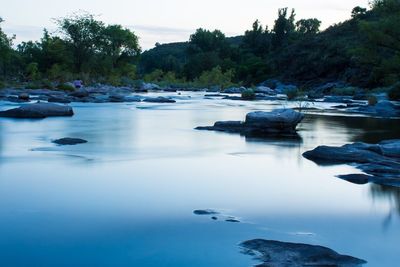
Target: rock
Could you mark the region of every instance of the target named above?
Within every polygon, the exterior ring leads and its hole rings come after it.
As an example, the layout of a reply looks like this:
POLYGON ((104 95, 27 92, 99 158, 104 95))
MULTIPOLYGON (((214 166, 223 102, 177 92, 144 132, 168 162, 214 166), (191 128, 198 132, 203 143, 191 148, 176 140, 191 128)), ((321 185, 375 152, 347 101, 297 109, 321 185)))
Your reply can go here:
POLYGON ((242 131, 244 127, 244 123, 240 121, 219 121, 214 124, 214 126, 197 127, 196 129, 199 130, 222 131, 223 132, 231 132, 235 133, 240 132, 242 131))
POLYGON ((23 118, 42 118, 54 116, 73 116, 73 110, 71 107, 64 105, 59 105, 51 103, 43 103, 39 102, 32 104, 27 104, 20 107, 0 112, 0 117, 23 118))
POLYGON ((258 111, 247 114, 245 122, 237 121, 224 121, 216 122, 214 126, 202 127, 197 127, 196 130, 208 130, 229 132, 238 133, 246 135, 271 135, 292 136, 296 135, 296 126, 304 119, 304 115, 291 109, 279 109, 269 112, 258 111))
POLYGON ((63 104, 71 103, 71 101, 65 96, 50 96, 47 101, 49 102, 60 103, 65 103, 63 104))
POLYGON ((211 218, 211 219, 216 221, 217 219, 218 221, 218 218, 214 216, 212 217, 211 218))
POLYGON ((110 95, 109 97, 109 101, 111 102, 118 103, 125 102, 125 97, 121 95, 110 95))
POLYGON ((368 183, 372 181, 373 180, 373 176, 368 175, 364 174, 350 174, 346 175, 342 175, 336 176, 339 178, 355 184, 363 185, 368 183))
POLYGON ((150 83, 143 83, 140 89, 143 90, 147 91, 150 90, 160 90, 160 86, 156 85, 158 84, 150 83))
POLYGON ((363 176, 359 175, 353 175, 339 176, 339 178, 358 183, 370 182, 378 184, 383 184, 395 186, 400 186, 400 140, 388 140, 375 144, 357 143, 345 145, 341 147, 320 146, 303 154, 304 157, 321 165, 341 164, 346 163, 356 167, 368 175, 363 176))
POLYGON ((255 88, 254 92, 257 93, 265 94, 270 95, 275 95, 277 94, 276 91, 268 87, 264 86, 259 86, 255 88))
POLYGON ((142 101, 142 97, 138 96, 126 96, 124 99, 125 102, 140 102, 142 101))
POLYGON ((223 89, 223 93, 228 94, 240 94, 247 89, 244 87, 236 88, 238 87, 230 87, 232 88, 228 88, 224 90, 223 89))
POLYGON ((245 122, 245 127, 250 129, 259 130, 264 132, 281 133, 295 133, 297 125, 304 119, 304 115, 292 109, 279 109, 269 112, 255 111, 247 114, 245 122))
POLYGON ((60 145, 74 145, 86 143, 88 142, 87 140, 76 138, 61 138, 63 139, 58 139, 53 141, 53 143, 60 145))
POLYGON ((332 266, 353 267, 360 266, 367 263, 365 260, 346 255, 342 255, 326 247, 306 244, 292 243, 268 240, 257 239, 251 240, 241 243, 241 247, 244 249, 243 253, 254 256, 257 255, 257 259, 263 262, 263 263, 257 266, 262 267, 273 266, 280 267, 292 267, 315 266, 332 266))
POLYGON ((89 96, 89 92, 85 89, 83 88, 79 88, 81 89, 78 89, 75 91, 69 94, 74 97, 81 98, 87 97, 89 96))
POLYGON ((236 219, 229 218, 229 219, 224 220, 227 222, 236 223, 240 223, 240 221, 236 219))
POLYGON ((144 102, 155 103, 175 103, 176 101, 172 99, 164 97, 157 97, 151 98, 153 97, 148 97, 143 100, 144 102))
POLYGON ((25 101, 29 101, 30 99, 30 98, 29 94, 25 93, 22 93, 18 95, 18 99, 25 101))
POLYGON ((206 210, 195 210, 192 212, 196 215, 216 215, 220 213, 214 210, 208 209, 204 209, 206 210))

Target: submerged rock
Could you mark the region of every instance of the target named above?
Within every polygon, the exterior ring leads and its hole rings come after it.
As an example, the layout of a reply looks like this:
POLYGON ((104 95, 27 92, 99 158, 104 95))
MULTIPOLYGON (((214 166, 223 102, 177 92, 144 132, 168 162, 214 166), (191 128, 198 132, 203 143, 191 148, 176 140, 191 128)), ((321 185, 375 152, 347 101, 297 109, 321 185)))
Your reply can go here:
POLYGON ((155 103, 175 103, 176 101, 172 99, 164 97, 159 97, 151 98, 153 97, 148 97, 143 100, 144 102, 155 103))
POLYGON ((74 145, 86 143, 88 142, 87 140, 76 138, 62 138, 60 139, 54 140, 53 143, 60 145, 74 145))
POLYGON ((195 210, 192 212, 196 215, 216 215, 220 213, 214 210, 208 209, 204 209, 206 210, 195 210))
POLYGON ((354 165, 368 175, 342 175, 338 177, 351 182, 362 184, 362 183, 369 182, 380 184, 396 186, 400 187, 400 139, 398 140, 390 140, 384 141, 378 144, 373 144, 359 143, 349 144, 339 147, 320 146, 310 151, 305 152, 303 156, 308 159, 313 161, 320 165, 341 164, 345 163, 354 165))
POLYGON ((27 104, 20 107, 4 111, 0 111, 0 117, 21 118, 44 118, 54 116, 74 116, 73 110, 70 106, 64 105, 60 105, 52 103, 43 103, 39 102, 32 104, 27 104))
POLYGON ((257 255, 257 259, 264 262, 257 267, 265 267, 269 266, 280 267, 292 267, 315 266, 335 266, 352 267, 361 266, 367 263, 365 260, 346 255, 342 255, 327 247, 305 244, 295 243, 291 243, 276 241, 257 239, 243 242, 240 246, 244 249, 243 253, 251 255, 257 255))
POLYGON ((302 113, 297 112, 292 109, 278 109, 270 112, 265 112, 259 111, 248 113, 244 122, 238 121, 224 121, 216 122, 214 126, 202 127, 197 127, 198 130, 208 130, 229 132, 245 134, 246 135, 258 134, 263 135, 263 134, 270 135, 296 135, 296 126, 303 120, 304 116, 302 113))

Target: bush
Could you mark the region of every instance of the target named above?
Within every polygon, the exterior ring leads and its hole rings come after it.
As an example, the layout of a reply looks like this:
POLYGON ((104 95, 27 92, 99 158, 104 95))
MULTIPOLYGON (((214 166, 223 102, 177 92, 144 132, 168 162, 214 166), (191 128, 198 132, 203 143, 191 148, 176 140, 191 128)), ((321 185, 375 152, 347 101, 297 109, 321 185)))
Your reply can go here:
POLYGON ((54 87, 52 83, 48 80, 42 80, 40 81, 30 82, 25 85, 24 88, 27 89, 54 89, 54 87))
POLYGON ((389 99, 393 101, 399 101, 400 99, 400 83, 395 84, 389 91, 388 94, 389 99))
POLYGON ((372 95, 368 97, 368 105, 371 106, 375 106, 378 102, 378 100, 376 96, 372 95))
POLYGON ((286 92, 286 94, 288 98, 288 100, 293 100, 299 96, 299 90, 295 88, 291 89, 288 89, 286 92))
POLYGON ((352 96, 356 94, 357 90, 357 88, 353 87, 343 87, 341 88, 334 88, 331 90, 331 94, 333 95, 342 96, 352 96))
POLYGON ((243 91, 241 95, 242 99, 247 100, 254 100, 256 96, 254 90, 252 89, 247 89, 243 91))
POLYGON ((65 83, 61 83, 63 84, 59 84, 57 87, 57 89, 65 91, 73 91, 75 90, 74 86, 70 85, 72 84, 65 83))
POLYGON ((0 81, 0 89, 2 89, 6 87, 6 84, 2 81, 0 81))

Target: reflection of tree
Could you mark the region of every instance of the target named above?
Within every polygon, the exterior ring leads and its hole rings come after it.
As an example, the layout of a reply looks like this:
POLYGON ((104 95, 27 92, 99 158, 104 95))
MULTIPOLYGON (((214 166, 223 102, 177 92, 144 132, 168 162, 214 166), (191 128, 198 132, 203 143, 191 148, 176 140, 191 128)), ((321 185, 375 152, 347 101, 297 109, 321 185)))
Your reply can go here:
POLYGON ((371 184, 370 191, 371 195, 373 199, 387 199, 390 201, 391 209, 387 217, 384 222, 384 227, 386 228, 390 222, 392 218, 394 212, 396 212, 400 217, 400 188, 396 187, 383 185, 371 184))

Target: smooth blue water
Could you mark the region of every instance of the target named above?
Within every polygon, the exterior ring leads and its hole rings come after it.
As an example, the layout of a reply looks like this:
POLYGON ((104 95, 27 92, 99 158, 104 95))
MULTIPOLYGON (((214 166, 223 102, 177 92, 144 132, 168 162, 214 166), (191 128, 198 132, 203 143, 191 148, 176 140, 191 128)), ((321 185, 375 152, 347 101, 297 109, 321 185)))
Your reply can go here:
MULTIPOLYGON (((299 128, 302 140, 264 140, 247 138, 237 135, 192 130, 197 126, 211 125, 218 120, 241 120, 250 110, 270 110, 284 104, 269 102, 250 102, 204 99, 201 93, 183 93, 177 104, 73 104, 76 115, 71 118, 50 118, 42 120, 24 120, 0 119, 0 266, 199 266, 251 266, 257 262, 240 252, 239 243, 248 239, 261 238, 324 245, 339 252, 367 260, 370 266, 395 266, 400 259, 398 244, 400 229, 399 190, 369 185, 359 186, 337 179, 334 175, 359 172, 348 165, 321 167, 301 157, 302 153, 321 144, 336 145, 356 141, 376 142, 382 139, 400 137, 398 121, 387 121, 367 118, 351 118, 309 114, 299 128), (211 208, 239 218, 242 222, 238 224, 211 220, 209 216, 195 216, 192 210, 211 208), (55 146, 51 140, 64 137, 77 137, 87 139, 89 143, 76 146, 55 146)), ((10 108, 13 104, 1 102, 0 109, 10 108)))

